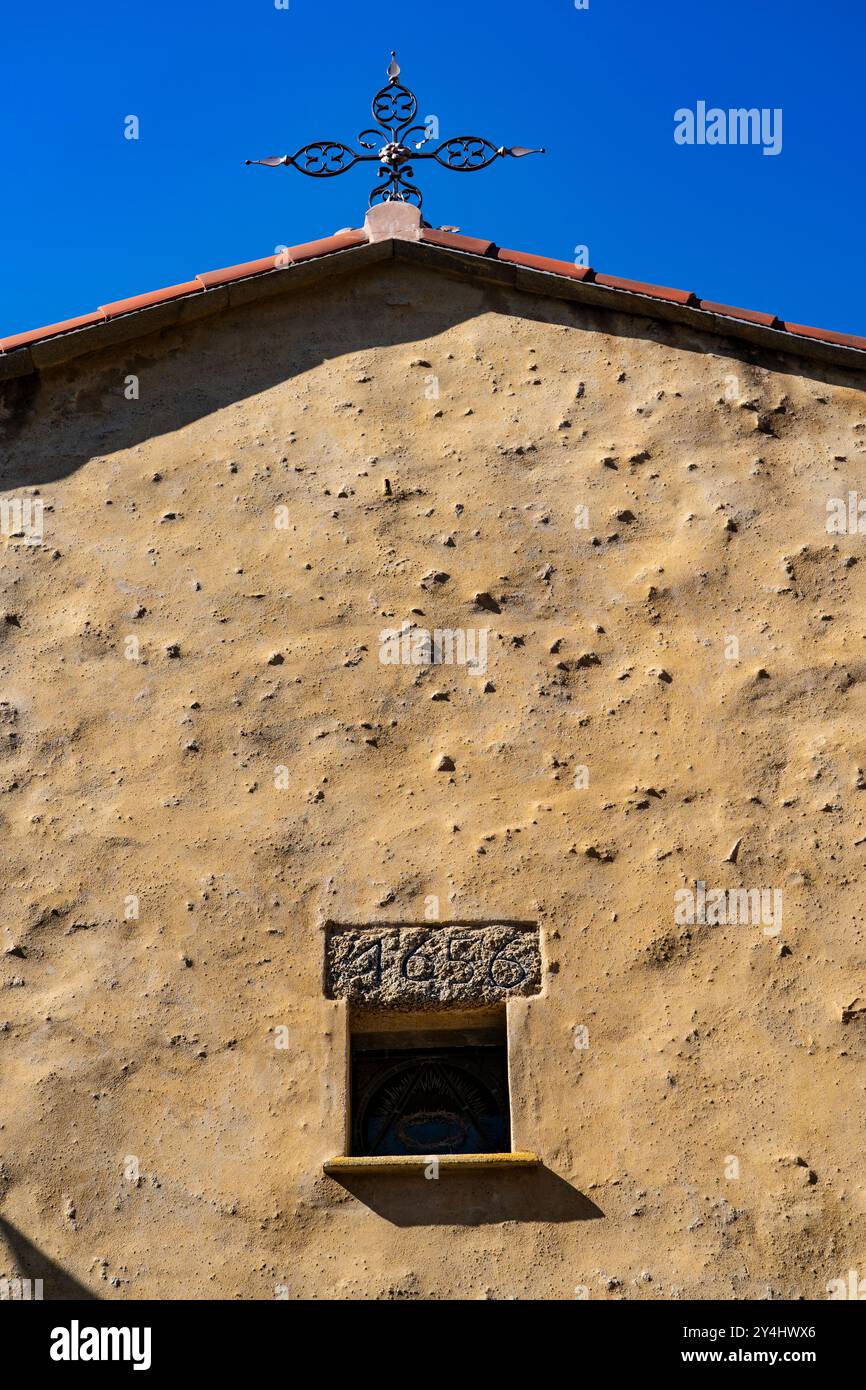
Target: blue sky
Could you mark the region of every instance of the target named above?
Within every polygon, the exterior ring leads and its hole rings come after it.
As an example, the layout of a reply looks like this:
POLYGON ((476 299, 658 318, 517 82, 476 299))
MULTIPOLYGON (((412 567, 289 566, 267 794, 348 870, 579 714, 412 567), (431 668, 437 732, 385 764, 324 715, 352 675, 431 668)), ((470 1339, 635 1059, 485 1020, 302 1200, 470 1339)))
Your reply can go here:
POLYGON ((292 152, 306 141, 327 136, 350 142, 370 121, 369 105, 394 46, 422 116, 437 115, 442 135, 477 133, 504 144, 545 145, 550 153, 466 176, 420 165, 427 217, 515 248, 570 260, 584 244, 596 270, 694 290, 704 297, 776 313, 791 320, 865 335, 863 54, 866 21, 861 0, 735 0, 713 5, 694 0, 594 0, 582 11, 570 0, 358 4, 356 0, 292 0, 281 10, 271 0, 73 5, 50 1, 5 9, 2 57, 3 188, 0 335, 50 323, 113 300, 186 280, 196 273, 255 258, 362 221, 371 182, 367 165, 324 183, 285 169, 244 168, 244 158, 292 152), (674 112, 702 101, 709 107, 782 108, 782 153, 767 157, 759 146, 676 145, 674 112), (138 141, 124 139, 124 118, 133 113, 141 121, 138 141))

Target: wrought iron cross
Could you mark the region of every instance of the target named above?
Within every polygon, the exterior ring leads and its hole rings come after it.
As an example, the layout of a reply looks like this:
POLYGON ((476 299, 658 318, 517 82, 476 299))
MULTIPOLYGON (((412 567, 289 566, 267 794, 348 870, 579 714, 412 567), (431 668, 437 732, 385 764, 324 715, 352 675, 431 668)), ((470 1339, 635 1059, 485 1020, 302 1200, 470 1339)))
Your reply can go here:
POLYGON ((458 136, 443 142, 429 152, 423 149, 434 137, 425 125, 412 125, 418 110, 417 97, 399 82, 400 68, 392 51, 388 74, 389 84, 378 91, 372 101, 372 114, 378 126, 359 133, 358 142, 366 153, 354 150, 339 141, 317 141, 304 146, 295 154, 245 161, 270 167, 291 166, 311 177, 326 178, 342 174, 360 162, 378 162, 380 182, 371 191, 369 203, 396 201, 413 203, 421 208, 422 191, 411 181, 415 176, 412 166, 416 160, 433 159, 446 168, 460 172, 484 169, 500 157, 545 153, 544 149, 535 150, 520 146, 498 148, 484 138, 473 136, 458 136))

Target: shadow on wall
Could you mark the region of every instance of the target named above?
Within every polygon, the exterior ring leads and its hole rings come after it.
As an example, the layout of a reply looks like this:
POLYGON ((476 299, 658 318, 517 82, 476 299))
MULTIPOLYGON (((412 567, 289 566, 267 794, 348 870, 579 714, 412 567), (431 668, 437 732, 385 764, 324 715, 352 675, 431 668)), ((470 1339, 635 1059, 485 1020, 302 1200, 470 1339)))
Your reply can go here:
POLYGON ((14 1259, 15 1269, 6 1272, 6 1277, 43 1281, 43 1297, 45 1301, 57 1301, 78 1300, 97 1301, 97 1296, 42 1252, 12 1224, 0 1216, 0 1237, 8 1246, 14 1259))
MULTIPOLYGON (((0 440, 6 456, 0 463, 0 490, 49 483, 67 476, 92 459, 162 436, 348 354, 431 339, 459 323, 490 313, 512 315, 535 322, 653 342, 703 356, 709 354, 826 383, 862 387, 863 377, 832 366, 770 352, 748 343, 711 336, 678 324, 528 295, 509 288, 469 281, 391 260, 344 274, 326 275, 320 283, 223 311, 210 318, 168 328, 70 362, 43 375, 35 372, 0 384, 0 440), (125 381, 130 373, 140 378, 140 399, 125 399, 125 381)), ((400 400, 381 403, 398 417, 400 400)))
POLYGON ((499 1170, 480 1175, 469 1172, 441 1169, 439 1179, 427 1179, 421 1174, 345 1174, 332 1179, 376 1214, 397 1227, 442 1225, 455 1226, 476 1226, 507 1221, 554 1223, 599 1219, 605 1215, 593 1202, 548 1168, 541 1166, 535 1169, 518 1172, 499 1170))

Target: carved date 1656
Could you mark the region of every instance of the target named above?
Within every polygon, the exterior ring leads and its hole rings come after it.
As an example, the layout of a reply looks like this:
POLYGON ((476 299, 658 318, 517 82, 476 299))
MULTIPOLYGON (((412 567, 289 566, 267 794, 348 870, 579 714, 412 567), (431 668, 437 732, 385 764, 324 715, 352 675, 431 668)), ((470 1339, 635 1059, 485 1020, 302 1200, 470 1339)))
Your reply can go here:
POLYGON ((326 980, 328 996, 383 1006, 433 1007, 454 1002, 487 1003, 514 996, 538 993, 541 982, 541 962, 537 927, 524 923, 351 926, 332 923, 327 928, 326 980))

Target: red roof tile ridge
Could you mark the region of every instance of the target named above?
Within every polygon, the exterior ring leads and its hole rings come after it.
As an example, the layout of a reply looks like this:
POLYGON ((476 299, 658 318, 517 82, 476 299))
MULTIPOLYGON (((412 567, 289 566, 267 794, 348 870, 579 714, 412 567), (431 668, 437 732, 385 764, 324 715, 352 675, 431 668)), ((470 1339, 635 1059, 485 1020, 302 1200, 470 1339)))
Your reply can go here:
POLYGON ((693 291, 687 291, 645 282, 640 282, 609 275, 596 273, 595 278, 595 283, 607 287, 687 305, 695 306, 699 303, 697 297, 693 291))
MULTIPOLYGON (((694 292, 598 273, 590 267, 499 247, 494 241, 466 236, 454 231, 422 226, 420 233, 422 243, 460 254, 496 260, 503 264, 620 292, 680 305, 716 319, 725 318, 776 331, 780 334, 866 352, 866 338, 784 321, 775 315, 700 299, 694 292)), ((329 236, 291 247, 279 248, 273 255, 221 269, 198 273, 192 280, 97 307, 97 311, 0 339, 0 357, 41 341, 89 327, 248 278, 283 271, 310 260, 329 257, 349 249, 370 243, 365 229, 348 228, 329 236)))
POLYGON ((441 229, 422 227, 421 232, 421 241, 470 254, 486 256, 496 256, 497 248, 494 242, 484 239, 470 237, 441 229))
POLYGON ((557 275, 562 275, 622 291, 675 302, 718 316, 739 319, 795 336, 804 336, 815 340, 866 351, 866 337, 841 333, 782 321, 777 315, 735 307, 701 299, 693 292, 598 273, 590 267, 584 267, 567 262, 548 259, 529 253, 499 248, 497 255, 498 260, 557 275))
POLYGON ((860 350, 866 350, 866 337, 841 333, 835 331, 798 324, 785 321, 782 326, 785 331, 796 336, 806 337, 860 350))
POLYGON ((78 316, 58 323, 27 331, 0 339, 0 351, 6 353, 29 345, 30 343, 105 321, 107 317, 105 313, 99 311, 78 316))
POLYGON ((368 238, 361 229, 347 229, 332 236, 277 250, 271 256, 214 271, 198 273, 193 280, 99 306, 96 311, 0 339, 0 355, 48 338, 54 337, 118 317, 253 276, 290 268, 302 262, 330 255, 366 243, 368 238))
POLYGON ((527 268, 580 280, 592 280, 596 274, 592 268, 565 261, 551 259, 528 253, 501 248, 498 252, 498 260, 527 268))

